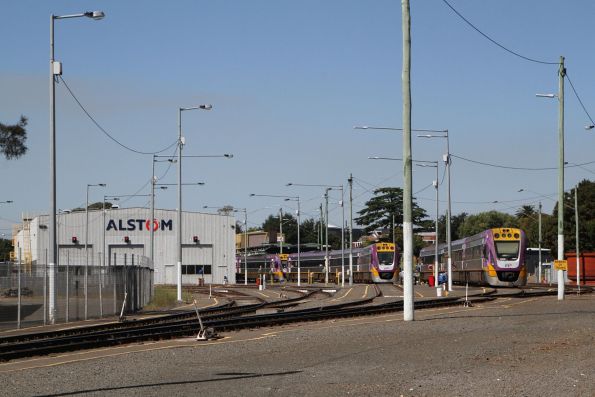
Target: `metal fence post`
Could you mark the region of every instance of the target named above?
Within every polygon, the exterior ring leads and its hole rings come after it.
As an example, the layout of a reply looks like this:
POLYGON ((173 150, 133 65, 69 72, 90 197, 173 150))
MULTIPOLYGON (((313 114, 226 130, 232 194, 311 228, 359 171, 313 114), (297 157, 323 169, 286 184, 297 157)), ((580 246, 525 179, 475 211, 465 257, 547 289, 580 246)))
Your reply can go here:
POLYGON ((127 255, 125 252, 124 257, 124 301, 128 304, 127 300, 128 298, 128 285, 127 262, 127 255))
POLYGON ((46 248, 45 253, 44 269, 43 290, 44 297, 43 300, 43 324, 47 326, 47 266, 48 252, 46 248))
POLYGON ((69 250, 67 250, 66 271, 66 289, 65 287, 66 293, 66 305, 65 322, 69 323, 69 297, 70 299, 69 292, 69 275, 70 271, 69 260, 69 250))
POLYGON ((99 314, 101 319, 103 316, 103 304, 102 297, 103 277, 103 268, 101 265, 101 253, 98 253, 99 273, 99 306, 100 312, 99 314))
POLYGON ((116 253, 114 253, 114 258, 113 263, 111 267, 112 272, 113 290, 113 313, 116 314, 117 312, 117 289, 116 268, 116 253))
POLYGON ((21 329, 21 260, 22 248, 19 247, 18 252, 18 268, 17 272, 18 276, 17 285, 17 296, 18 297, 17 304, 17 329, 21 329))

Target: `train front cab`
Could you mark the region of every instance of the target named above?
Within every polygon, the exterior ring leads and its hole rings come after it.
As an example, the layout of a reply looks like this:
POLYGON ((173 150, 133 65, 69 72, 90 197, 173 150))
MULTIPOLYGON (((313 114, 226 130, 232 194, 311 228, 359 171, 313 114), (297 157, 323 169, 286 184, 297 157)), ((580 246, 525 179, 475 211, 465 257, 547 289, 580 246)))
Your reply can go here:
POLYGON ((491 254, 486 257, 493 260, 487 260, 487 264, 484 274, 486 281, 490 286, 499 287, 517 287, 526 285, 527 281, 527 275, 525 263, 526 237, 522 230, 515 228, 494 228, 492 231, 494 245, 490 246, 491 254))
POLYGON ((394 283, 398 274, 398 257, 395 244, 389 243, 377 243, 372 246, 371 253, 371 257, 370 270, 372 282, 377 283, 394 283))

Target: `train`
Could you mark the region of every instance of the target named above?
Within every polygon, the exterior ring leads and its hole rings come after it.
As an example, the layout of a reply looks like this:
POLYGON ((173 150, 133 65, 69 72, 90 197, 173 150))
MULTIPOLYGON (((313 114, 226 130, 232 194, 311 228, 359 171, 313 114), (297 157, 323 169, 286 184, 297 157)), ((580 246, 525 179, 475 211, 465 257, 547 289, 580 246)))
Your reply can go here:
MULTIPOLYGON (((353 281, 359 283, 390 283, 394 282, 399 273, 399 263, 400 259, 398 251, 394 243, 377 242, 365 247, 352 249, 353 257, 353 281)), ((249 255, 245 257, 239 252, 236 257, 237 272, 236 279, 238 283, 243 283, 245 279, 245 268, 247 267, 247 279, 252 283, 263 274, 277 282, 297 282, 298 276, 298 253, 282 254, 283 253, 249 255)), ((317 250, 299 253, 300 281, 306 283, 327 282, 325 263, 326 252, 317 250)), ((345 280, 349 280, 349 250, 332 250, 328 251, 329 260, 328 281, 334 283, 338 283, 343 279, 342 271, 345 270, 345 280)))
MULTIPOLYGON (((526 252, 527 244, 527 237, 523 230, 516 228, 491 228, 469 237, 462 238, 451 243, 452 261, 451 265, 453 283, 487 285, 494 287, 520 287, 527 284, 526 252)), ((435 245, 424 247, 420 252, 420 277, 422 281, 429 281, 434 272, 435 252, 435 245)), ((441 242, 438 246, 438 253, 439 273, 444 274, 447 270, 448 245, 441 242)))

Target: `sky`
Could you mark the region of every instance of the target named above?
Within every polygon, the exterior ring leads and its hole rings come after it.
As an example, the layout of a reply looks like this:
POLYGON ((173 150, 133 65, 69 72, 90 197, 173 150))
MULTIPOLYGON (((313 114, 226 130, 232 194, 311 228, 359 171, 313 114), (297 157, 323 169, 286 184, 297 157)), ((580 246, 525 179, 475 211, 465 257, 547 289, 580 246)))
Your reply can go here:
MULTIPOLYGON (((98 128, 79 107, 61 80, 56 87, 57 207, 62 210, 85 206, 87 184, 107 183, 107 188, 90 187, 90 202, 102 201, 104 195, 145 195, 120 201, 121 206, 149 206, 152 155, 133 152, 155 152, 171 146, 159 155, 173 155, 178 134, 178 108, 212 103, 212 111, 183 111, 184 156, 234 155, 233 159, 194 156, 183 159, 183 183, 205 182, 205 186, 183 186, 183 210, 215 212, 202 207, 231 206, 248 209, 248 227, 258 227, 268 215, 295 211, 296 203, 268 197, 250 197, 250 193, 301 197, 302 219, 318 216, 324 187, 287 187, 286 183, 344 186, 347 221, 349 217, 347 178, 353 173, 354 217, 378 187, 403 186, 402 162, 367 159, 372 156, 403 157, 402 135, 399 131, 353 130, 356 125, 402 128, 402 45, 401 2, 394 0, 290 0, 64 1, 3 0, 0 4, 3 21, 0 25, 0 122, 13 124, 24 114, 28 119, 28 154, 16 160, 0 159, 1 201, 13 200, 13 204, 0 204, 0 233, 8 234, 21 217, 47 213, 50 207, 49 135, 49 17, 102 9, 107 16, 100 22, 85 18, 55 20, 55 59, 63 63, 63 79, 87 112, 118 144, 98 128)), ((455 14, 443 0, 411 0, 412 46, 412 128, 450 131, 452 213, 494 211, 513 213, 521 206, 542 203, 544 212, 551 213, 558 194, 558 98, 537 98, 536 93, 558 93, 558 66, 524 60, 489 41, 455 14), (551 168, 547 170, 509 169, 501 167, 551 168)), ((588 0, 557 1, 551 0, 447 0, 467 20, 498 44, 527 58, 555 63, 564 55, 568 75, 587 111, 583 108, 566 79, 565 100, 565 186, 567 191, 583 179, 595 180, 595 154, 595 130, 585 131, 595 113, 595 53, 593 49, 595 2, 588 0)), ((435 217, 434 168, 413 167, 413 192, 418 204, 435 217)), ((413 160, 440 160, 446 149, 446 139, 419 139, 414 131, 412 139, 413 160)), ((177 209, 177 187, 172 185, 156 194, 156 208, 177 209)), ((177 184, 176 167, 162 161, 154 165, 160 184, 177 184)), ((332 224, 341 225, 340 190, 330 191, 329 218, 332 224)), ((440 214, 446 207, 446 181, 442 162, 439 171, 440 214)))

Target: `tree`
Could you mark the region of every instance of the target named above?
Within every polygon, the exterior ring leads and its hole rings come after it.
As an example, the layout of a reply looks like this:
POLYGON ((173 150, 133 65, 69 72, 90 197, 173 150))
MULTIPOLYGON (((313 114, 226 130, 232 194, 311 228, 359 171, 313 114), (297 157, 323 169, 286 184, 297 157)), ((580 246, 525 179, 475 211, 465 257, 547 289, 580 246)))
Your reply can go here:
POLYGON ((487 229, 503 227, 518 227, 519 224, 518 219, 511 215, 495 211, 490 211, 473 215, 469 215, 460 226, 458 231, 461 236, 471 236, 487 229))
MULTIPOLYGON (((292 244, 297 244, 297 223, 296 219, 292 215, 287 213, 283 213, 283 233, 285 237, 285 243, 292 244)), ((262 230, 266 231, 270 236, 276 235, 280 232, 279 221, 279 216, 270 215, 265 220, 262 225, 262 230)))
MULTIPOLYGON (((365 231, 368 232, 378 229, 391 229, 389 240, 392 240, 393 236, 394 230, 401 227, 403 223, 403 192, 401 188, 395 187, 383 187, 375 190, 372 198, 365 203, 366 207, 357 213, 361 215, 353 220, 359 225, 365 226, 365 231)), ((420 230, 429 228, 431 223, 427 218, 427 214, 425 210, 417 205, 413 198, 412 214, 412 218, 414 226, 414 230, 420 230)))
MULTIPOLYGON (((468 215, 465 211, 457 215, 453 215, 451 218, 451 242, 459 239, 466 236, 459 234, 459 229, 462 223, 464 222, 468 215)), ((446 215, 439 216, 439 240, 447 241, 446 230, 446 215)))
POLYGON ((21 116, 20 121, 14 125, 7 125, 0 123, 0 153, 2 153, 6 159, 15 159, 20 157, 26 153, 28 149, 25 144, 27 137, 26 129, 25 128, 28 122, 26 116, 21 116))
POLYGON ((0 261, 7 261, 10 256, 10 254, 13 250, 12 241, 8 239, 0 238, 0 261))
POLYGON ((535 209, 533 206, 527 205, 523 205, 515 214, 516 217, 520 219, 527 218, 531 218, 535 217, 536 213, 535 209))

